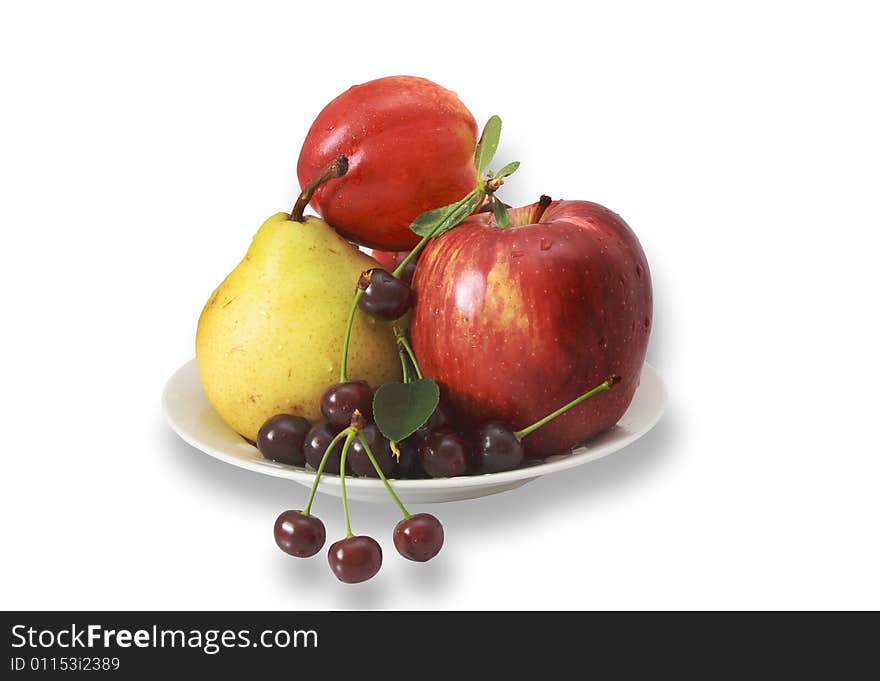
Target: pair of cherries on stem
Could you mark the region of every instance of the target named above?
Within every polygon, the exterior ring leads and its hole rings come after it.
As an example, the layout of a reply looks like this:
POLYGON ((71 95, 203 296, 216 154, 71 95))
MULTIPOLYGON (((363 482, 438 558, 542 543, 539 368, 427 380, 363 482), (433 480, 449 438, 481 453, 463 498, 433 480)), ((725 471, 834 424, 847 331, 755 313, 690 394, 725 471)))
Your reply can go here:
POLYGON ((328 561, 332 571, 341 582, 358 583, 372 578, 380 569, 382 562, 382 551, 378 543, 371 537, 352 534, 345 482, 346 457, 353 442, 358 440, 380 479, 403 514, 403 519, 396 524, 393 534, 394 544, 399 553, 410 560, 423 562, 435 557, 442 547, 444 536, 442 525, 433 515, 423 513, 411 515, 396 494, 381 469, 363 432, 366 422, 356 409, 349 426, 336 435, 328 445, 317 471, 307 504, 303 511, 289 510, 279 515, 274 525, 274 534, 277 545, 288 554, 300 557, 314 556, 323 546, 327 537, 323 522, 309 513, 325 466, 332 450, 339 442, 344 440, 340 466, 340 481, 347 536, 331 545, 328 554, 328 561))

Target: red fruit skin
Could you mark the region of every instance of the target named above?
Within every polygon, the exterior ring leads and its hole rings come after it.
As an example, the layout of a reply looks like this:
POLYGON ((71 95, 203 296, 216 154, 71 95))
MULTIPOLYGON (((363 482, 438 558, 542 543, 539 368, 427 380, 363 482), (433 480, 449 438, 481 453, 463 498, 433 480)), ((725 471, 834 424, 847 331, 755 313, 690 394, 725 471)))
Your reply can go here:
POLYGON ((442 525, 436 517, 430 514, 418 513, 398 522, 393 533, 393 541, 396 549, 404 557, 415 562, 425 562, 436 556, 442 547, 444 540, 444 531, 442 525))
POLYGON ((297 172, 300 185, 304 186, 338 155, 343 154, 349 158, 349 170, 343 177, 326 183, 315 192, 311 205, 346 238, 366 246, 387 250, 405 250, 415 245, 419 239, 408 227, 422 212, 457 201, 475 187, 476 175, 473 159, 477 138, 477 125, 473 116, 454 93, 426 79, 409 76, 392 76, 354 86, 330 102, 320 113, 309 130, 298 161, 297 172))
POLYGON ((412 343, 424 374, 438 381, 454 415, 470 429, 488 420, 500 419, 519 429, 529 425, 605 380, 613 372, 623 379, 609 391, 598 394, 523 439, 527 457, 541 457, 563 451, 613 426, 625 412, 636 390, 649 339, 652 316, 652 287, 647 261, 636 236, 620 216, 595 203, 583 201, 553 201, 536 224, 532 224, 538 204, 512 210, 510 226, 500 230, 491 214, 476 214, 425 247, 413 281, 417 301, 411 325, 412 343))
MULTIPOLYGON (((390 251, 372 250, 371 255, 386 271, 393 272, 402 261, 409 255, 410 251, 390 251)), ((401 280, 411 286, 413 276, 420 254, 417 254, 408 264, 400 274, 401 280)))
POLYGON ((408 254, 410 251, 391 251, 373 250, 370 255, 387 271, 392 272, 408 254))
POLYGON ((352 536, 338 541, 331 545, 328 554, 328 562, 335 576, 341 581, 347 583, 359 583, 370 579, 378 573, 382 563, 382 553, 381 548, 375 540, 367 536, 352 536))

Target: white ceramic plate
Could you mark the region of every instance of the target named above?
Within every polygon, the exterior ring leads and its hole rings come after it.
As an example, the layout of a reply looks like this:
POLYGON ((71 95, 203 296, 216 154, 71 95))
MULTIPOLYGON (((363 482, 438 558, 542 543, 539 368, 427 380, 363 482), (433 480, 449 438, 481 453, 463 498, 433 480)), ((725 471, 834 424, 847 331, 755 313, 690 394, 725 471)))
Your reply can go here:
MULTIPOLYGON (((659 421, 664 409, 666 398, 664 384, 655 369, 646 363, 642 371, 640 385, 629 408, 615 427, 568 453, 530 462, 524 467, 507 472, 449 478, 409 480, 392 480, 392 484, 404 503, 422 503, 445 502, 479 497, 514 489, 538 477, 584 464, 620 450, 646 433, 659 421)), ((163 394, 163 408, 170 427, 185 441, 194 447, 224 462, 260 473, 290 479, 308 487, 313 484, 313 470, 269 461, 261 457, 257 449, 245 441, 224 423, 206 400, 198 374, 196 363, 194 359, 181 367, 169 380, 163 394)), ((379 479, 346 476, 348 498, 365 501, 387 501, 387 492, 379 479)), ((319 490, 340 496, 339 475, 323 474, 319 490)))

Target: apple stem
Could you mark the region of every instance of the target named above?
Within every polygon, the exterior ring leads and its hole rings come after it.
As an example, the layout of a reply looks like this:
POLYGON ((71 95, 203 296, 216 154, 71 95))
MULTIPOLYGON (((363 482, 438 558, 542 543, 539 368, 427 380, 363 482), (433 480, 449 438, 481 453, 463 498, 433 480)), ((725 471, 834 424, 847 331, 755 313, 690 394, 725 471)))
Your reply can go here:
POLYGON ((552 198, 547 195, 542 195, 539 200, 538 204, 535 209, 535 214, 532 220, 533 224, 539 222, 544 213, 549 206, 552 202, 552 198))
POLYGON ((525 437, 537 429, 596 394, 602 392, 606 391, 621 380, 620 376, 613 374, 602 383, 595 387, 531 425, 518 431, 514 432, 514 436, 520 441, 525 437))
POLYGON ((423 379, 424 377, 411 346, 404 331, 395 326, 393 330, 398 345, 403 348, 411 361, 414 368, 419 379, 423 379))
POLYGON ((351 527, 346 488, 345 477, 345 471, 347 454, 355 435, 355 430, 350 428, 346 430, 347 432, 346 439, 342 451, 340 463, 340 482, 343 507, 346 529, 346 538, 351 538, 353 535, 351 527))
POLYGON ((341 155, 333 160, 322 170, 320 174, 311 181, 302 192, 298 198, 290 214, 289 220, 301 223, 304 222, 304 211, 311 200, 317 188, 329 180, 341 177, 347 173, 349 165, 348 157, 341 155))
POLYGON ((319 485, 320 479, 330 453, 339 441, 349 433, 351 429, 345 429, 335 436, 325 450, 316 473, 309 497, 306 505, 303 511, 303 516, 308 516, 319 485))
POLYGON ((404 519, 408 519, 411 515, 397 495, 378 464, 363 433, 359 433, 358 437, 365 451, 373 466, 386 488, 388 492, 403 514, 404 519))
POLYGON ((443 218, 439 220, 435 228, 423 237, 419 242, 410 252, 398 265, 392 273, 395 278, 399 278, 404 269, 413 258, 417 256, 427 243, 444 224, 446 220, 455 210, 458 205, 476 196, 482 190, 479 186, 470 191, 465 197, 455 204, 451 204, 449 210, 443 218))

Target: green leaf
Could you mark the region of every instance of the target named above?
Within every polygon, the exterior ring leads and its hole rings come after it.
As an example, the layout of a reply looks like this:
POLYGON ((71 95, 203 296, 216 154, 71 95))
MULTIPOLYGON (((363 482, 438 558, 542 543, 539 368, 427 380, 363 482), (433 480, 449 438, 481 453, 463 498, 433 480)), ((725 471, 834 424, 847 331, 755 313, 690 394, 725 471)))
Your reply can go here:
POLYGON ((493 176, 496 178, 504 178, 509 176, 516 172, 520 165, 520 162, 514 161, 506 165, 493 176))
POLYGON ((509 215, 508 210, 504 203, 496 197, 493 197, 493 213, 499 227, 504 228, 508 226, 509 222, 509 215))
POLYGON ((487 122, 484 128, 479 142, 476 148, 475 157, 475 165, 478 177, 493 159, 499 143, 502 124, 500 117, 493 115, 487 122))
POLYGON ((474 190, 458 202, 422 213, 410 224, 410 229, 418 235, 423 237, 428 236, 438 236, 460 223, 471 214, 482 199, 478 191, 474 190))
POLYGON ((373 402, 373 415, 376 425, 386 438, 398 442, 409 436, 426 423, 438 405, 440 393, 438 385, 433 380, 423 378, 406 384, 397 382, 383 384, 375 392, 373 402))
POLYGON ((425 236, 431 232, 438 224, 450 216, 452 212, 462 203, 459 201, 436 209, 427 211, 421 214, 411 223, 410 228, 412 231, 421 236, 425 236))

